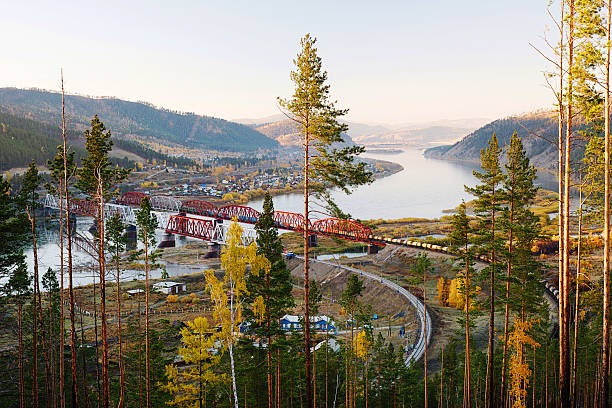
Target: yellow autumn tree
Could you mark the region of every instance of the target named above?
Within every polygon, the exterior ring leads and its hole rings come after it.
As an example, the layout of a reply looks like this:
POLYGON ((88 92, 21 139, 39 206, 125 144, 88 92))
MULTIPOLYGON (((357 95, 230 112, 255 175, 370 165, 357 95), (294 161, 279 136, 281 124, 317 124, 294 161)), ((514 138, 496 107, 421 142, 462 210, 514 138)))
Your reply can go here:
POLYGON ((509 363, 510 373, 510 395, 513 408, 526 408, 527 390, 532 372, 525 358, 525 348, 530 347, 535 348, 540 346, 529 333, 535 321, 533 320, 525 320, 515 317, 512 331, 509 335, 509 345, 512 352, 509 363))
POLYGON ((448 298, 447 301, 449 306, 452 306, 462 310, 463 306, 458 306, 461 302, 458 290, 457 279, 452 279, 449 284, 448 294, 448 298))
POLYGON ((215 345, 218 335, 215 330, 210 328, 207 318, 198 317, 193 321, 188 321, 186 326, 181 331, 183 347, 178 350, 188 367, 179 371, 173 364, 166 366, 165 371, 169 382, 161 386, 173 395, 173 399, 166 403, 183 408, 191 408, 202 407, 207 385, 228 380, 225 375, 216 373, 211 369, 220 362, 221 354, 216 352, 215 345))
MULTIPOLYGON (((462 276, 458 276, 450 281, 448 292, 448 298, 447 302, 449 306, 452 306, 459 310, 465 310, 466 305, 466 301, 465 285, 464 280, 462 276)), ((470 299, 474 299, 479 293, 480 293, 481 289, 478 285, 470 288, 470 299)), ((477 304, 472 300, 470 302, 470 310, 474 310, 477 309, 477 304)))
MULTIPOLYGON (((254 242, 245 247, 242 242, 242 236, 243 230, 235 220, 230 226, 226 238, 226 246, 221 253, 221 264, 225 272, 223 279, 218 279, 212 270, 205 270, 206 283, 210 292, 213 305, 213 316, 217 325, 221 327, 219 336, 224 348, 228 350, 230 358, 231 377, 235 408, 238 408, 238 395, 236 385, 235 369, 233 347, 239 331, 239 325, 242 321, 242 298, 247 293, 246 282, 247 269, 250 268, 250 273, 257 276, 261 273, 269 274, 270 268, 270 263, 263 255, 257 254, 257 247, 254 242)), ((261 315, 263 300, 260 295, 254 302, 254 308, 257 316, 261 315)))
POLYGON ((365 366, 364 375, 364 398, 367 402, 368 396, 368 366, 370 351, 372 344, 371 337, 365 330, 361 330, 357 335, 354 341, 353 348, 354 353, 356 357, 363 361, 365 366))
POLYGON ((446 288, 446 283, 444 277, 440 276, 437 282, 438 302, 439 300, 440 305, 445 306, 447 305, 448 292, 446 288))

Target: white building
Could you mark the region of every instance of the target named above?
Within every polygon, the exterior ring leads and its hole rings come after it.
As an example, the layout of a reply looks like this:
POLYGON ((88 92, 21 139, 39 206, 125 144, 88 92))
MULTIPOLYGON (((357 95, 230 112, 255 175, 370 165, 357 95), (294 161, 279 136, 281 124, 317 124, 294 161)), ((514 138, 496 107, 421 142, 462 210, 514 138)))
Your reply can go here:
POLYGON ((165 294, 177 294, 186 291, 186 284, 182 283, 175 282, 169 281, 164 281, 166 282, 161 282, 153 284, 153 288, 158 291, 165 294))

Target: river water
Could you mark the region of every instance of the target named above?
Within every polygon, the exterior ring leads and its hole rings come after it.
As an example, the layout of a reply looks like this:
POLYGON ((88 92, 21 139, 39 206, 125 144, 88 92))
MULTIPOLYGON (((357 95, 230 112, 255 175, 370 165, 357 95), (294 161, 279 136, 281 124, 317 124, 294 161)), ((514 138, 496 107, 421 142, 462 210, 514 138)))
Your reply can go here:
MULTIPOLYGON (((443 210, 454 208, 464 199, 469 201, 471 197, 464 190, 464 185, 474 185, 476 180, 472 173, 476 166, 424 158, 421 150, 407 149, 400 154, 365 154, 366 157, 400 163, 404 168, 401 172, 376 180, 372 184, 360 187, 348 196, 336 190, 332 195, 342 210, 359 219, 396 219, 406 217, 438 218, 443 214, 443 210)), ((38 244, 39 264, 39 272, 41 276, 50 267, 59 272, 59 247, 57 234, 48 233, 46 228, 40 228, 38 244)), ((74 284, 78 286, 92 282, 97 266, 92 255, 75 245, 73 252, 73 263, 75 267, 74 284)), ((295 193, 273 197, 275 209, 283 211, 303 212, 303 196, 295 193)), ((167 265, 167 270, 170 276, 190 273, 203 270, 204 266, 167 265)), ((77 217, 77 233, 90 239, 92 237, 87 230, 93 221, 87 217, 77 217)), ((538 184, 548 189, 555 189, 555 181, 553 175, 539 174, 538 184)), ((121 280, 139 279, 142 272, 136 271, 125 271, 121 280)), ((26 254, 29 270, 33 271, 33 258, 32 249, 28 248, 26 254)), ((263 199, 247 204, 261 211, 263 199)), ((193 239, 176 239, 177 247, 193 239)), ((158 278, 162 275, 160 269, 151 273, 152 278, 158 278)), ((162 231, 157 230, 157 241, 161 241, 162 231)), ((322 214, 317 218, 325 218, 322 214)), ((319 209, 315 204, 314 209, 319 209)))
MULTIPOLYGON (((395 219, 409 217, 437 218, 443 215, 443 210, 457 207, 463 199, 469 202, 472 198, 464 189, 465 185, 474 186, 477 180, 472 173, 478 166, 465 163, 451 162, 425 158, 422 150, 406 147, 403 152, 396 154, 385 154, 365 153, 364 157, 394 162, 403 166, 403 170, 390 176, 379 179, 370 184, 358 188, 349 196, 340 191, 333 191, 332 196, 341 209, 357 219, 395 219)), ((295 193, 273 197, 275 210, 303 213, 304 206, 303 195, 295 193)), ((538 173, 537 185, 547 189, 556 189, 554 176, 547 173, 538 173)), ((257 199, 246 204, 258 210, 262 209, 264 199, 257 199)), ((321 210, 321 206, 315 206, 315 210, 321 210)), ((314 218, 324 218, 322 215, 314 218)))

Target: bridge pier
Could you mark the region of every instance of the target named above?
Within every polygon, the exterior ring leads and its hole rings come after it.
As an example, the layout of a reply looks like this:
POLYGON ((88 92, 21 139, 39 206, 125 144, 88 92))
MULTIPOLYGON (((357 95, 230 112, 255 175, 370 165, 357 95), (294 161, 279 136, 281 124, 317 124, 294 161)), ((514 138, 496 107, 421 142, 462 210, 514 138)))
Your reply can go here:
POLYGON ((208 251, 205 256, 205 258, 219 258, 221 254, 222 247, 221 244, 217 243, 210 243, 208 247, 208 251))
POLYGON ((127 225, 124 235, 127 239, 127 243, 126 247, 128 250, 132 250, 137 248, 137 230, 135 225, 127 225))
POLYGON ((318 245, 318 240, 317 235, 311 234, 313 235, 308 235, 308 242, 310 247, 317 247, 318 245))
POLYGON ((367 253, 369 255, 377 254, 379 251, 379 246, 375 244, 368 244, 367 253))
POLYGON ((165 232, 163 236, 162 241, 159 243, 158 248, 162 248, 175 247, 176 245, 175 238, 174 234, 167 232, 165 232))

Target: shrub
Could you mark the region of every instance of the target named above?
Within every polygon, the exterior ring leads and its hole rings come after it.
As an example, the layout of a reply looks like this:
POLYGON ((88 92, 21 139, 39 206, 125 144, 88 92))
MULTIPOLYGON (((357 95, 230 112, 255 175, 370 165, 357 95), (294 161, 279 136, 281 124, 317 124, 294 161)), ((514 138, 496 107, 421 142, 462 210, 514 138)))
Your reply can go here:
POLYGON ((168 295, 166 301, 168 303, 177 303, 179 299, 178 296, 179 295, 168 295))

